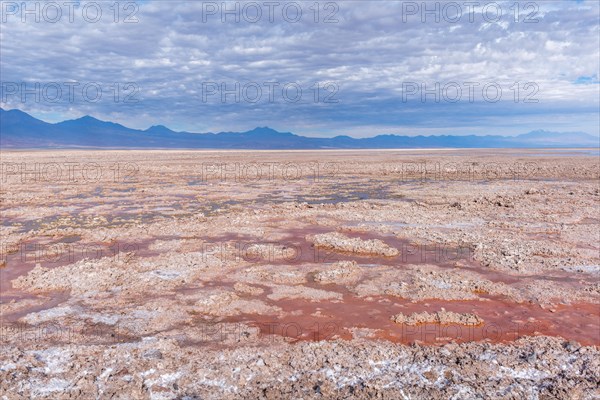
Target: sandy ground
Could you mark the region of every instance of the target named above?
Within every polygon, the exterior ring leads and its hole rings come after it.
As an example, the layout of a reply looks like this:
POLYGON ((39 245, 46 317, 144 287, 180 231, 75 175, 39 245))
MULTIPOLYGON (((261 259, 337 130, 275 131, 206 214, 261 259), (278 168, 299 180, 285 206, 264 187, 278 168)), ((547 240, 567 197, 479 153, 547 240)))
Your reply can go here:
POLYGON ((600 399, 600 166, 596 153, 577 150, 493 150, 268 152, 162 151, 64 151, 1 152, 0 343, 0 399, 108 398, 121 399, 323 398, 464 399, 478 398, 600 399))

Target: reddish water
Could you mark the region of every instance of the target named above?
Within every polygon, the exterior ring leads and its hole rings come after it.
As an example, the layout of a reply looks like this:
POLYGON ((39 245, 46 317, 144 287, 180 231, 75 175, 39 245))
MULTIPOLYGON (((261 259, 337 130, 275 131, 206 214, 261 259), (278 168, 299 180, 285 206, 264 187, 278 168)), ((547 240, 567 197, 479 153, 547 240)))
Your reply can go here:
POLYGON ((0 268, 0 303, 31 299, 41 300, 40 304, 12 314, 5 314, 1 316, 3 321, 8 322, 15 321, 28 313, 35 312, 54 307, 68 299, 69 293, 58 291, 32 293, 13 288, 12 281, 21 276, 25 276, 38 265, 42 267, 51 269, 77 262, 83 259, 91 260, 106 257, 112 257, 116 260, 124 254, 131 252, 140 257, 146 257, 159 254, 150 250, 149 247, 153 240, 132 242, 90 243, 80 243, 80 236, 68 236, 58 239, 46 237, 25 241, 18 244, 5 245, 4 252, 4 267, 0 268))
MULTIPOLYGON (((541 334, 561 337, 590 345, 600 345, 600 305, 585 303, 555 306, 552 311, 530 303, 518 304, 504 298, 480 294, 480 300, 460 301, 427 300, 414 302, 391 296, 358 297, 341 285, 324 286, 311 282, 306 286, 342 293, 343 301, 315 301, 296 299, 269 300, 268 296, 271 292, 269 286, 262 286, 265 291, 262 295, 252 297, 283 309, 282 315, 244 315, 219 319, 223 322, 255 324, 263 335, 277 335, 293 340, 327 340, 336 338, 351 339, 353 328, 366 328, 374 331, 371 337, 401 343, 423 342, 429 344, 445 343, 452 340, 459 342, 486 340, 494 342, 507 342, 523 336, 541 334), (484 323, 478 326, 426 324, 412 326, 394 323, 389 318, 395 314, 428 311, 432 313, 443 309, 460 313, 474 313, 483 319, 484 323)), ((525 280, 549 279, 562 281, 570 285, 578 285, 582 283, 560 272, 549 276, 514 276, 485 269, 472 260, 470 253, 456 248, 430 246, 418 247, 407 241, 384 235, 379 236, 362 232, 347 232, 347 236, 368 239, 377 238, 400 250, 402 255, 394 257, 359 256, 351 253, 321 252, 306 241, 306 235, 333 231, 333 227, 309 229, 294 229, 286 231, 283 240, 270 241, 249 236, 231 235, 205 239, 203 243, 241 243, 247 245, 261 243, 273 243, 301 249, 294 257, 287 260, 285 264, 322 262, 329 263, 341 260, 354 260, 360 264, 375 264, 401 268, 407 264, 433 264, 446 268, 455 268, 457 260, 465 268, 481 274, 484 279, 512 284, 525 280), (447 254, 455 254, 451 259, 447 254)), ((94 244, 105 252, 59 252, 59 258, 51 251, 44 252, 35 247, 62 243, 66 245, 79 243, 79 237, 67 237, 57 241, 49 238, 23 243, 25 247, 7 255, 5 268, 0 269, 0 302, 30 298, 44 298, 43 304, 3 317, 7 322, 14 321, 27 313, 54 307, 68 298, 68 293, 40 293, 33 295, 14 290, 10 281, 29 272, 38 262, 48 268, 72 263, 84 258, 96 258, 107 256, 112 244, 94 244)), ((192 293, 216 287, 232 290, 233 282, 224 279, 198 288, 180 288, 178 294, 192 293)), ((128 244, 137 246, 119 251, 134 251, 141 256, 155 255, 148 248, 152 241, 128 244)), ((272 259, 252 259, 255 264, 272 264, 272 259)), ((89 250, 97 247, 81 247, 89 250)), ((199 238, 199 247, 203 242, 199 238)))
MULTIPOLYGON (((223 322, 241 322, 257 326, 263 335, 277 335, 293 340, 325 340, 335 338, 351 339, 353 328, 366 328, 375 330, 373 337, 403 343, 421 342, 429 344, 486 340, 497 342, 511 341, 523 336, 540 334, 561 337, 589 345, 600 345, 600 305, 587 303, 560 305, 548 310, 531 303, 517 303, 506 298, 479 293, 480 300, 458 301, 434 300, 412 301, 391 296, 358 297, 342 286, 336 285, 323 286, 312 282, 306 286, 338 292, 343 295, 343 301, 318 301, 287 299, 273 301, 268 298, 270 288, 264 285, 265 293, 256 297, 268 304, 280 307, 284 315, 247 315, 225 318, 223 322), (484 323, 478 326, 426 324, 414 326, 394 323, 390 320, 391 316, 401 312, 405 314, 427 311, 431 313, 443 309, 460 313, 474 313, 483 319, 484 323)), ((301 256, 289 258, 287 264, 295 263, 334 262, 340 260, 353 260, 360 264, 371 264, 392 266, 400 268, 407 264, 431 264, 454 269, 458 260, 462 268, 478 273, 483 279, 511 284, 544 280, 554 280, 573 287, 579 287, 590 282, 574 278, 567 272, 554 272, 550 275, 515 276, 484 268, 472 259, 472 253, 457 248, 429 246, 414 246, 410 242, 391 236, 376 236, 370 233, 358 232, 346 232, 349 237, 359 237, 366 240, 377 238, 400 250, 402 254, 395 257, 361 256, 356 254, 329 252, 324 256, 305 239, 306 235, 330 232, 333 228, 289 229, 283 240, 258 240, 246 236, 228 235, 214 240, 236 243, 273 243, 301 249, 295 253, 301 256), (318 253, 322 259, 313 257, 318 253), (453 254, 451 259, 444 255, 453 254)), ((233 282, 214 282, 214 286, 231 287, 233 282)), ((269 264, 274 260, 254 259, 257 264, 269 264)))
POLYGON ((366 328, 375 330, 373 338, 408 344, 419 341, 428 344, 437 344, 452 341, 460 342, 486 340, 493 342, 508 342, 523 336, 541 334, 561 337, 589 345, 600 345, 600 310, 598 305, 585 303, 558 306, 551 311, 529 303, 515 303, 499 297, 482 296, 482 300, 458 301, 435 300, 411 301, 390 296, 357 297, 340 287, 331 284, 329 289, 344 293, 342 302, 327 301, 312 302, 308 300, 290 299, 271 301, 267 298, 269 291, 258 297, 266 302, 282 308, 284 315, 244 315, 224 319, 225 322, 242 322, 258 326, 263 335, 278 335, 293 340, 324 340, 336 338, 352 339, 352 328, 366 328), (432 313, 443 309, 460 313, 474 313, 483 319, 484 323, 478 326, 426 324, 413 326, 391 322, 390 317, 398 313, 407 314, 426 311, 432 313))

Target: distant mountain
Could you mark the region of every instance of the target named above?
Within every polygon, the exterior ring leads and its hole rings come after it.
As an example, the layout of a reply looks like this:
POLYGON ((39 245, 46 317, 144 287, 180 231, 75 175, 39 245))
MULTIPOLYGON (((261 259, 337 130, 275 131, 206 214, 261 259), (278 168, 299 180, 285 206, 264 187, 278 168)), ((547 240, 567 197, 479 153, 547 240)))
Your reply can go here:
POLYGON ((589 146, 599 146, 599 142, 598 139, 581 132, 551 132, 543 130, 537 130, 525 134, 519 135, 519 139, 524 142, 534 142, 543 141, 549 145, 554 144, 561 145, 561 144, 574 142, 576 143, 589 141, 589 146))
POLYGON ((164 135, 169 135, 177 132, 175 132, 166 127, 162 125, 155 125, 143 131, 148 134, 157 136, 164 135))
POLYGON ((493 135, 483 136, 472 135, 466 136, 402 136, 390 134, 358 139, 347 136, 338 136, 331 138, 314 138, 301 136, 288 132, 279 132, 267 127, 260 127, 244 132, 198 133, 176 132, 162 125, 153 126, 145 130, 132 129, 116 123, 101 120, 88 116, 53 124, 35 118, 19 110, 5 110, 0 107, 0 148, 159 148, 224 149, 348 149, 433 148, 493 148, 600 147, 599 139, 582 132, 551 132, 539 130, 513 137, 493 135))

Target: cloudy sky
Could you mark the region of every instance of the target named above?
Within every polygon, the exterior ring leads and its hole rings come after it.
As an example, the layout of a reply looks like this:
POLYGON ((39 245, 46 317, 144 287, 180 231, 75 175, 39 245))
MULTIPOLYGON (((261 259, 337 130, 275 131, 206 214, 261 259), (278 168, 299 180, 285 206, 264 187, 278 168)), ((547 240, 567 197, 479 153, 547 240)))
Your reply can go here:
POLYGON ((469 2, 352 1, 252 2, 150 1, 81 2, 78 6, 63 2, 28 2, 25 10, 19 2, 2 1, 0 38, 1 106, 6 109, 17 108, 52 122, 89 115, 140 129, 161 123, 175 130, 207 132, 248 130, 260 125, 311 136, 346 134, 360 138, 382 133, 415 134, 517 134, 539 129, 599 133, 600 8, 599 1, 469 2))

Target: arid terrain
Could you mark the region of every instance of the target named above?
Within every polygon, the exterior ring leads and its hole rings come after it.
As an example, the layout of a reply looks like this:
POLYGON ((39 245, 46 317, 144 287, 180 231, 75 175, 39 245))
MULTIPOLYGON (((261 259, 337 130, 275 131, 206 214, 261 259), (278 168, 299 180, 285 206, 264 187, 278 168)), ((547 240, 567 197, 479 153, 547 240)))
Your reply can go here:
POLYGON ((461 399, 488 398, 519 399, 600 399, 600 164, 597 150, 471 150, 301 151, 3 151, 1 159, 1 306, 0 399, 48 398, 152 399, 317 398, 461 399))

